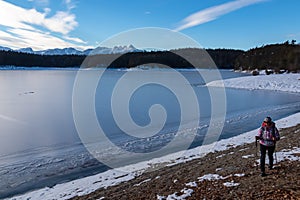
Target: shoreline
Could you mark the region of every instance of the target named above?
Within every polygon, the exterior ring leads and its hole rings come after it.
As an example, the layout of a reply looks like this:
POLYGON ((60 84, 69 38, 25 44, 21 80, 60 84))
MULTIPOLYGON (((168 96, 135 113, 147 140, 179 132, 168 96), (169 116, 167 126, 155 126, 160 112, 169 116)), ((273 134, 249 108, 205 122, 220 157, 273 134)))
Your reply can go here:
MULTIPOLYGON (((16 199, 33 198, 40 199, 42 194, 44 199, 67 199, 79 195, 85 195, 94 191, 102 187, 103 188, 109 187, 138 178, 142 174, 152 171, 156 171, 159 169, 167 168, 198 159, 200 159, 210 153, 220 151, 225 151, 229 148, 235 147, 253 142, 253 134, 256 134, 256 129, 231 138, 221 140, 212 144, 180 152, 175 153, 148 161, 124 167, 114 170, 110 170, 106 172, 61 184, 58 184, 50 188, 44 188, 13 197, 16 199)), ((298 113, 276 121, 279 129, 280 128, 295 126, 298 122, 300 117, 299 111, 298 113)), ((293 79, 293 81, 287 83, 292 86, 295 85, 297 86, 299 79, 293 79)), ((273 82, 277 80, 277 75, 270 75, 269 77, 274 78, 273 82)), ((251 77, 252 81, 258 78, 262 80, 262 76, 251 77)), ((297 91, 295 91, 299 94, 300 89, 296 87, 297 91)), ((238 80, 237 78, 229 80, 230 81, 238 80)))
POLYGON ((300 89, 300 74, 295 73, 297 74, 278 74, 266 75, 250 76, 238 78, 231 79, 227 79, 220 81, 213 81, 208 83, 207 86, 212 87, 222 87, 239 89, 256 90, 269 90, 283 92, 299 93, 300 89))
MULTIPOLYGON (((231 138, 221 140, 211 144, 180 152, 175 153, 159 158, 153 159, 149 161, 131 165, 117 169, 108 171, 92 176, 79 179, 65 183, 55 185, 54 187, 40 189, 21 195, 12 197, 15 199, 25 199, 29 198, 38 199, 43 195, 43 199, 67 199, 74 198, 85 199, 83 195, 89 195, 94 194, 95 191, 106 191, 108 194, 110 190, 106 188, 123 187, 121 186, 130 182, 135 182, 141 179, 146 174, 152 173, 156 174, 163 170, 175 167, 176 168, 191 162, 193 163, 200 159, 204 159, 207 155, 215 154, 220 156, 229 152, 234 148, 238 148, 253 143, 253 135, 256 135, 257 130, 253 130, 231 138)), ((280 129, 288 127, 293 128, 300 122, 296 120, 300 118, 300 111, 298 113, 276 121, 277 127, 280 129)))
POLYGON ((298 170, 300 165, 300 148, 298 140, 300 133, 300 124, 280 130, 282 138, 278 143, 276 150, 276 158, 274 170, 267 170, 268 177, 260 177, 260 172, 258 164, 259 156, 255 155, 257 149, 254 142, 232 147, 222 151, 212 152, 201 158, 191 160, 177 165, 169 166, 153 172, 147 172, 136 178, 118 185, 100 189, 90 194, 83 196, 77 196, 71 199, 75 200, 88 199, 158 199, 162 200, 167 199, 247 199, 264 199, 268 198, 273 199, 295 199, 300 198, 300 187, 299 174, 298 170), (266 183, 269 187, 264 187, 266 183))

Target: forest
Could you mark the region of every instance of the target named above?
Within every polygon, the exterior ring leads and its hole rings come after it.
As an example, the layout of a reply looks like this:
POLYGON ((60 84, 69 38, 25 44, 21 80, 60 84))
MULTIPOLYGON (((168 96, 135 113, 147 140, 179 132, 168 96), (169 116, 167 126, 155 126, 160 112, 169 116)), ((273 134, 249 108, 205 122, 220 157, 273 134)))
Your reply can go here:
POLYGON ((123 54, 101 54, 88 56, 82 55, 45 55, 25 53, 14 51, 0 51, 0 66, 31 67, 54 67, 58 68, 77 67, 98 67, 121 68, 128 68, 150 64, 150 66, 158 66, 163 67, 168 66, 174 68, 191 68, 195 67, 200 68, 212 68, 214 64, 220 69, 251 70, 273 70, 277 72, 284 70, 292 72, 300 72, 300 44, 295 44, 295 40, 291 42, 287 41, 280 44, 272 44, 254 48, 246 51, 242 50, 228 49, 204 49, 190 48, 171 50, 169 51, 131 52, 123 54))
POLYGON ((287 41, 281 44, 275 44, 267 45, 260 47, 254 48, 247 51, 238 56, 235 60, 234 69, 241 70, 272 70, 276 73, 285 70, 291 72, 300 72, 300 44, 295 44, 295 40, 291 42, 287 41))

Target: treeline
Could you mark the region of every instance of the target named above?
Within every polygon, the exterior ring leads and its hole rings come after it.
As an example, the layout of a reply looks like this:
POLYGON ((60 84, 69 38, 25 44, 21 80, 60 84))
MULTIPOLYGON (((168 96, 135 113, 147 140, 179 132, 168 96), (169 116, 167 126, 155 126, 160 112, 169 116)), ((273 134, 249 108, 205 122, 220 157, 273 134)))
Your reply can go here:
POLYGON ((271 69, 277 72, 284 70, 295 72, 300 72, 300 45, 295 44, 295 42, 290 43, 288 41, 284 43, 268 45, 251 49, 247 51, 228 49, 205 49, 190 48, 167 51, 138 52, 134 52, 123 54, 104 54, 89 56, 87 57, 83 55, 43 55, 23 53, 12 51, 0 51, 0 66, 44 67, 92 67, 129 68, 141 65, 159 66, 162 67, 168 66, 174 68, 191 68, 195 67, 204 68, 211 68, 216 66, 221 69, 253 70, 258 69, 258 70, 271 69))
POLYGON ((137 52, 133 52, 124 54, 104 54, 89 56, 87 57, 83 55, 42 55, 9 51, 0 51, 0 66, 4 66, 41 67, 80 67, 81 65, 84 67, 99 67, 122 68, 126 67, 129 68, 141 65, 153 64, 153 66, 158 66, 162 67, 167 66, 174 68, 191 68, 195 67, 204 68, 209 68, 214 67, 213 61, 216 63, 217 67, 231 69, 234 67, 234 62, 237 56, 244 52, 239 50, 217 49, 215 50, 211 49, 207 50, 194 48, 188 48, 186 49, 180 49, 168 51, 137 52))
POLYGON ((216 67, 224 69, 232 69, 234 66, 234 60, 244 51, 236 50, 224 50, 226 49, 209 50, 193 48, 187 48, 185 49, 181 49, 168 51, 150 52, 140 52, 128 53, 123 55, 115 60, 110 66, 113 67, 127 66, 128 68, 135 67, 140 65, 149 64, 153 63, 153 66, 160 64, 160 67, 168 66, 174 68, 214 68, 216 67))
POLYGON ((85 58, 85 56, 77 55, 43 55, 24 53, 12 51, 0 51, 0 66, 12 66, 33 67, 73 67, 78 66, 82 63, 85 58))
POLYGON ((251 49, 237 57, 235 61, 234 68, 238 70, 250 70, 248 71, 255 70, 272 70, 277 73, 285 70, 289 72, 300 72, 300 44, 295 44, 295 40, 291 42, 287 41, 285 43, 268 45, 256 48, 251 49))
POLYGON ((226 69, 232 69, 234 68, 236 59, 244 53, 246 52, 241 50, 227 49, 208 49, 207 51, 215 63, 219 68, 226 69))

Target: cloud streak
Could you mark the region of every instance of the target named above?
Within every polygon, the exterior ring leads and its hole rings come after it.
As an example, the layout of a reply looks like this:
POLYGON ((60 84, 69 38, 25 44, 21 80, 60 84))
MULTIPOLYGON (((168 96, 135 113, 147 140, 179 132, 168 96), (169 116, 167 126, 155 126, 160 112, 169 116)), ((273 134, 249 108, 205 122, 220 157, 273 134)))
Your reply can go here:
POLYGON ((34 30, 16 29, 12 28, 7 30, 7 32, 3 31, 0 31, 0 44, 6 46, 17 49, 19 48, 30 47, 34 48, 36 50, 41 50, 45 49, 58 48, 75 47, 79 49, 86 49, 87 47, 83 41, 77 38, 74 38, 64 37, 64 39, 57 37, 52 36, 50 33, 47 33, 34 30), (72 42, 79 43, 84 43, 82 44, 75 44, 72 42))
POLYGON ((233 1, 216 6, 205 9, 197 12, 187 17, 181 21, 180 26, 179 26, 174 30, 179 31, 189 28, 202 24, 212 21, 216 19, 221 16, 239 9, 250 5, 266 1, 267 0, 236 0, 234 1, 233 1))
POLYGON ((45 7, 44 12, 40 12, 35 9, 26 9, 4 1, 0 0, 0 5, 1 9, 0 16, 0 28, 3 27, 0 31, 0 44, 15 48, 31 47, 37 50, 48 48, 69 47, 71 46, 79 48, 84 48, 85 42, 78 38, 69 36, 69 33, 75 29, 78 25, 75 15, 70 12, 73 7, 71 0, 66 0, 65 3, 67 6, 68 11, 58 11, 49 17, 50 9, 45 7))

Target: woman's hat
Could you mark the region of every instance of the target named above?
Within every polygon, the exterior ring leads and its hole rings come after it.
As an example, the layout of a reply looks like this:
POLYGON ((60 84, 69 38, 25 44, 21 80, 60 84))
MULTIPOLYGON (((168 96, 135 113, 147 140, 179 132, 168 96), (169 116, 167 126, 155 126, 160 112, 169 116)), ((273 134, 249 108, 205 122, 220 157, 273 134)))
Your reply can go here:
POLYGON ((264 120, 265 123, 271 123, 272 121, 271 117, 266 117, 264 120))

